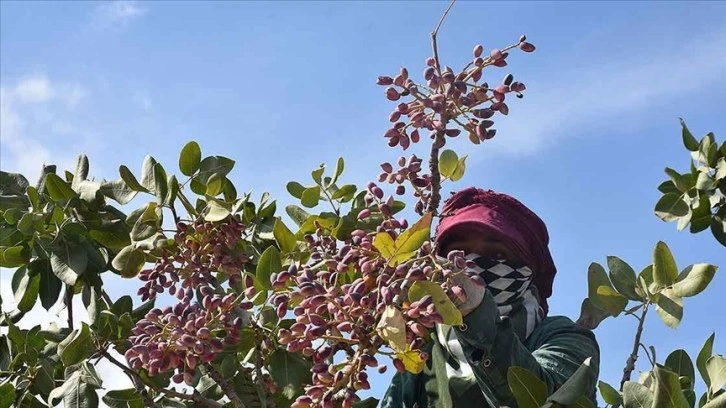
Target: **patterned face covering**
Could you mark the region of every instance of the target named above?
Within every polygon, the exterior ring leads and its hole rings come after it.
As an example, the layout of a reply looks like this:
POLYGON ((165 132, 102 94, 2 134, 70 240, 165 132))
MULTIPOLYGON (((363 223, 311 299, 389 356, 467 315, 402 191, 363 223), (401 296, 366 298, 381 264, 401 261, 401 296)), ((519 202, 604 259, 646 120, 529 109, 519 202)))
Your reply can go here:
POLYGON ((497 304, 500 316, 512 319, 519 336, 524 339, 529 336, 544 315, 537 298, 536 289, 532 283, 533 273, 529 267, 521 263, 493 258, 476 254, 469 254, 465 257, 476 264, 470 271, 475 272, 483 278, 487 286, 487 290, 492 294, 497 304))
POLYGON ((519 298, 528 288, 532 280, 532 270, 526 265, 505 260, 499 260, 474 254, 470 254, 466 258, 472 261, 477 265, 469 270, 480 275, 484 280, 498 305, 503 305, 510 304, 519 298))

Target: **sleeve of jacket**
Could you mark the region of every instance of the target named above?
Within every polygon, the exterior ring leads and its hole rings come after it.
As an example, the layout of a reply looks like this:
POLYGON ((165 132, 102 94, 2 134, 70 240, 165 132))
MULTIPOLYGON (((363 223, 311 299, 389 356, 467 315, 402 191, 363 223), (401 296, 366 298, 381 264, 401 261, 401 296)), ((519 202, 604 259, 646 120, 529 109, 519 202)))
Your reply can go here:
POLYGON ((409 408, 413 406, 417 399, 416 396, 416 391, 418 388, 419 375, 407 372, 401 373, 397 372, 393 377, 391 383, 379 404, 380 408, 409 408))
POLYGON ((480 387, 486 395, 493 395, 499 404, 517 407, 516 402, 508 386, 507 373, 511 366, 523 367, 533 373, 546 383, 550 394, 560 387, 579 367, 587 358, 591 357, 591 380, 588 385, 586 396, 595 401, 595 392, 597 379, 599 372, 599 349, 593 333, 585 328, 578 326, 565 316, 549 319, 550 323, 543 327, 535 340, 539 347, 533 351, 528 350, 522 343, 514 331, 510 319, 501 319, 492 295, 487 291, 485 298, 477 309, 464 318, 465 325, 454 330, 480 387))

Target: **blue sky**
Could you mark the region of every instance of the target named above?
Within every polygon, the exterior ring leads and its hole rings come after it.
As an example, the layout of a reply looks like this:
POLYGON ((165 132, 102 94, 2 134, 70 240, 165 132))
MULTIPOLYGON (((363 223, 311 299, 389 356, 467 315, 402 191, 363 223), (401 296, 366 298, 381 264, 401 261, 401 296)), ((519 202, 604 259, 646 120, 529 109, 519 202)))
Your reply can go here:
MULTIPOLYGON (((268 191, 282 203, 292 202, 283 187, 291 178, 307 182, 309 171, 322 162, 332 163, 342 153, 347 163, 346 180, 362 184, 376 177, 379 162, 395 160, 401 152, 388 148, 382 136, 392 107, 374 81, 378 75, 395 73, 402 64, 418 77, 430 52, 429 34, 447 3, 433 2, 216 2, 97 3, 83 2, 0 2, 1 163, 3 171, 20 171, 35 179, 43 161, 71 168, 78 153, 88 153, 95 177, 116 178, 120 163, 138 169, 146 153, 173 167, 180 148, 190 139, 199 141, 205 154, 223 154, 238 161, 232 176, 240 190, 268 191)), ((618 255, 639 270, 648 263, 656 241, 666 240, 681 267, 701 261, 725 266, 725 251, 707 234, 691 235, 657 219, 652 213, 665 165, 685 171, 689 159, 680 142, 678 117, 683 117, 698 137, 712 130, 721 141, 725 137, 726 75, 726 31, 722 23, 726 2, 462 2, 454 6, 440 34, 441 59, 456 68, 467 62, 474 44, 482 42, 487 49, 512 43, 524 32, 537 47, 535 54, 513 53, 507 69, 491 70, 488 77, 491 84, 510 72, 527 85, 526 97, 511 104, 511 115, 497 122, 498 137, 478 147, 457 139, 451 146, 470 155, 466 176, 456 185, 447 186, 445 192, 473 185, 511 193, 537 212, 549 226, 552 252, 559 270, 550 312, 576 318, 586 290, 586 268, 593 260, 604 264, 606 255, 618 255)), ((726 290, 726 279, 720 271, 705 294, 685 301, 685 318, 678 330, 668 329, 652 314, 643 342, 657 346, 661 362, 670 350, 683 347, 693 356, 710 332, 719 329, 714 349, 726 351, 726 324, 718 320, 719 292, 726 290)), ((601 379, 616 384, 632 343, 635 319, 626 323, 607 321, 596 331, 602 350, 601 379)), ((113 286, 112 296, 135 292, 135 281, 113 286)), ((383 395, 388 375, 375 378, 372 395, 383 395)), ((3 298, 8 299, 10 272, 1 273, 3 298)), ((49 318, 36 309, 32 315, 36 322, 49 318)), ((109 388, 123 383, 107 375, 109 388)))

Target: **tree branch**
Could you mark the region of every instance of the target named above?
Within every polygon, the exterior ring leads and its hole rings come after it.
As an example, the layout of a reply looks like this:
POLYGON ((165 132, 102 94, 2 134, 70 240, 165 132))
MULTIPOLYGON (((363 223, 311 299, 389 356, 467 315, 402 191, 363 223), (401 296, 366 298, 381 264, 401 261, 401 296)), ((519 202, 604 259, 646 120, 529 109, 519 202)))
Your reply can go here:
POLYGON ((439 21, 437 25, 431 34, 432 41, 432 45, 434 57, 436 70, 440 72, 440 67, 438 54, 437 43, 437 34, 445 19, 455 2, 455 0, 452 0, 443 14, 439 21))
POLYGON ((631 375, 635 368, 635 363, 638 358, 638 353, 641 342, 641 338, 646 315, 648 310, 649 303, 647 303, 643 306, 643 310, 639 318, 639 322, 634 340, 633 349, 631 354, 626 361, 626 365, 623 371, 624 373, 621 381, 621 385, 620 389, 622 392, 625 382, 630 381, 631 375))
POLYGON ((139 374, 122 364, 106 351, 99 348, 99 352, 107 359, 126 373, 132 380, 136 389, 141 395, 147 407, 151 408, 155 408, 156 405, 149 395, 144 386, 147 386, 156 392, 165 394, 172 397, 187 400, 194 401, 198 406, 214 408, 222 408, 223 405, 215 401, 205 398, 196 392, 193 394, 187 394, 178 392, 164 388, 159 387, 153 384, 145 384, 139 374))
POLYGON ((234 390, 230 385, 224 378, 214 367, 207 363, 203 366, 209 375, 220 387, 224 393, 230 400, 235 408, 245 408, 245 406, 238 396, 234 390))
POLYGON ((73 287, 69 285, 66 285, 66 303, 68 315, 67 320, 70 331, 74 331, 73 314, 73 310, 72 301, 74 293, 73 292, 73 287))
MULTIPOLYGON (((438 214, 438 208, 441 198, 440 192, 441 188, 441 176, 439 170, 439 163, 438 163, 440 147, 444 144, 445 136, 444 129, 437 132, 431 148, 429 163, 429 167, 431 174, 431 183, 432 189, 425 212, 432 212, 434 216, 438 214)), ((438 32, 442 25, 445 19, 455 2, 455 0, 452 0, 444 12, 437 25, 431 34, 431 38, 433 55, 436 69, 440 76, 441 72, 438 50, 437 39, 438 32)), ((440 119, 445 129, 448 120, 448 116, 446 112, 443 112, 440 119)))

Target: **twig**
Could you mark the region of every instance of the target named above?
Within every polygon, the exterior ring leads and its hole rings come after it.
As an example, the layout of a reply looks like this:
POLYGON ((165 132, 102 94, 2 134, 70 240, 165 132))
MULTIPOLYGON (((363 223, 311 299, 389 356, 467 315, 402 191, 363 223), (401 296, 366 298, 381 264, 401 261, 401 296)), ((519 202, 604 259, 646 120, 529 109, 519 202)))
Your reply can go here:
POLYGON ((208 374, 220 387, 224 393, 230 400, 235 408, 245 408, 245 406, 237 395, 235 391, 219 372, 214 369, 214 367, 207 363, 204 367, 208 374))
MULTIPOLYGON (((256 374, 257 390, 261 405, 263 408, 267 407, 265 387, 264 381, 262 373, 262 366, 263 364, 261 350, 261 340, 259 336, 259 331, 255 330, 255 356, 256 362, 255 366, 256 374)), ((255 326, 261 327, 263 325, 259 325, 255 320, 255 326)))
POLYGON ((70 331, 74 331, 73 316, 73 308, 72 304, 73 294, 73 287, 69 285, 66 285, 66 303, 68 315, 67 320, 70 331))
POLYGON ((655 366, 655 362, 653 357, 651 357, 650 353, 647 349, 644 344, 641 343, 640 346, 642 348, 646 355, 648 359, 651 364, 651 366, 655 366))
POLYGON ((635 368, 635 363, 638 358, 638 350, 640 346, 641 342, 641 338, 646 315, 648 310, 649 303, 647 303, 643 306, 643 310, 639 318, 639 322, 636 333, 634 341, 633 348, 631 355, 628 357, 621 382, 620 390, 622 391, 624 386, 625 382, 630 381, 631 375, 635 368))
POLYGON ((101 355, 107 359, 113 364, 122 369, 126 375, 130 378, 136 390, 142 398, 146 407, 151 408, 156 408, 156 405, 152 398, 151 398, 141 382, 140 378, 137 378, 136 373, 131 370, 119 362, 114 358, 110 354, 104 350, 99 349, 101 355))
MULTIPOLYGON (((429 166, 431 173, 431 182, 432 190, 427 205, 426 212, 432 212, 434 216, 438 214, 438 208, 441 198, 440 192, 441 188, 441 176, 439 170, 439 164, 438 162, 440 146, 444 140, 445 134, 443 130, 437 132, 431 148, 429 166)), ((455 0, 452 0, 447 7, 437 25, 431 34, 432 47, 436 70, 441 73, 438 51, 437 38, 438 32, 442 25, 445 19, 455 2, 455 0)), ((444 128, 448 122, 448 117, 446 113, 442 113, 441 118, 444 128)))
POLYGON ((108 294, 105 290, 102 290, 101 292, 102 296, 107 303, 109 308, 114 304, 114 303, 108 294))
POLYGON ((438 23, 436 27, 431 34, 434 57, 436 69, 440 72, 440 67, 438 55, 437 42, 437 34, 445 19, 455 2, 455 0, 452 0, 443 14, 438 23))
POLYGON ((121 369, 130 377, 131 377, 135 387, 142 396, 147 407, 154 408, 156 405, 151 398, 148 393, 144 388, 144 385, 159 393, 165 394, 169 396, 185 400, 193 401, 200 406, 214 408, 223 408, 223 405, 215 401, 206 398, 197 393, 196 390, 194 394, 187 394, 178 392, 157 386, 153 384, 146 384, 139 375, 139 374, 122 364, 108 353, 104 350, 99 349, 100 353, 113 364, 121 369))

